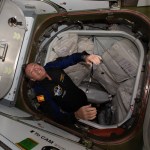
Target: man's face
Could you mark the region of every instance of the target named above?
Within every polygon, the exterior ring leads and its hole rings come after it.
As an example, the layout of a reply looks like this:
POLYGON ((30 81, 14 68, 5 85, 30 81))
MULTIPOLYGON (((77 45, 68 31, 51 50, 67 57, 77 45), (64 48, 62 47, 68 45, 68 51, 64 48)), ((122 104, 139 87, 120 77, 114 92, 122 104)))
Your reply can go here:
POLYGON ((39 80, 43 80, 46 76, 46 72, 44 68, 40 65, 35 63, 31 63, 29 64, 28 64, 25 70, 26 75, 32 80, 34 81, 39 80))

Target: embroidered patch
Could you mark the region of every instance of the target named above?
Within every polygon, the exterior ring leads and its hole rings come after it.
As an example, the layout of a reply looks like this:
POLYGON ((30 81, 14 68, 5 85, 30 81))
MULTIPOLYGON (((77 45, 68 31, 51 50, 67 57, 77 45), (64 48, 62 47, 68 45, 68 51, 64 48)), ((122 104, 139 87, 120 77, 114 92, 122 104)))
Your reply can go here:
POLYGON ((45 95, 38 95, 37 98, 38 102, 41 102, 45 101, 44 96, 45 95))
POLYGON ((60 82, 63 82, 64 80, 64 76, 66 75, 62 74, 61 74, 60 78, 60 82))
POLYGON ((54 95, 57 96, 61 96, 63 92, 61 87, 58 85, 59 86, 55 86, 54 89, 54 95))

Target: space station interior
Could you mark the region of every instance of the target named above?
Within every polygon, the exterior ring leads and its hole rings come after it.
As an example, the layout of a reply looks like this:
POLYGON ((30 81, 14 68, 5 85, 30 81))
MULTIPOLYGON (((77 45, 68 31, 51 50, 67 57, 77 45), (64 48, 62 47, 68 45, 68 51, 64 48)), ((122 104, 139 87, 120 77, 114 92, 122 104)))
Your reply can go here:
MULTIPOLYGON (((46 53, 44 48, 37 53, 35 61, 43 65, 58 58, 58 57, 62 57, 73 53, 86 51, 90 54, 96 54, 102 57, 102 61, 100 65, 88 65, 83 62, 77 64, 69 67, 64 70, 71 78, 75 84, 85 92, 88 98, 89 103, 90 103, 97 108, 98 112, 97 118, 92 121, 87 121, 80 119, 79 122, 83 123, 98 129, 107 128, 114 128, 121 125, 126 121, 131 118, 135 106, 135 99, 140 96, 142 76, 141 72, 144 58, 144 50, 141 42, 123 31, 107 31, 93 30, 88 25, 83 27, 87 30, 77 30, 77 29, 60 32, 54 36, 50 43, 47 41, 48 45, 46 53)), ((36 101, 33 101, 34 97, 34 93, 31 87, 28 92, 28 96, 34 108, 38 109, 38 105, 36 101)), ((110 28, 116 28, 116 24, 110 28)))
POLYGON ((76 13, 70 13, 66 18, 66 11, 60 7, 59 8, 64 16, 59 14, 58 8, 55 11, 56 6, 51 2, 48 4, 37 1, 34 5, 42 4, 40 8, 44 8, 37 10, 32 7, 32 0, 30 8, 25 2, 16 1, 17 6, 8 0, 7 0, 1 13, 0 18, 4 23, 0 25, 2 31, 0 45, 0 96, 2 104, 10 105, 14 105, 20 100, 23 104, 23 108, 32 114, 42 114, 38 110, 38 105, 35 99, 35 94, 30 83, 26 82, 23 76, 21 68, 24 63, 35 62, 45 65, 47 62, 55 60, 56 58, 72 54, 77 52, 81 52, 85 51, 90 54, 96 54, 102 56, 102 61, 100 65, 87 65, 83 62, 65 69, 65 72, 70 76, 74 83, 86 93, 89 103, 97 107, 98 113, 97 118, 92 121, 87 121, 80 119, 79 122, 98 129, 112 128, 116 128, 129 120, 134 118, 134 116, 138 111, 139 106, 136 102, 140 98, 144 71, 143 64, 145 63, 144 59, 148 49, 148 36, 146 32, 147 24, 142 19, 131 12, 131 17, 123 12, 119 12, 123 17, 118 16, 118 10, 112 15, 104 11, 102 15, 98 12, 76 13), (139 26, 136 21, 140 19, 145 25, 145 27, 139 26), (13 10, 13 14, 5 14, 8 8, 13 10))

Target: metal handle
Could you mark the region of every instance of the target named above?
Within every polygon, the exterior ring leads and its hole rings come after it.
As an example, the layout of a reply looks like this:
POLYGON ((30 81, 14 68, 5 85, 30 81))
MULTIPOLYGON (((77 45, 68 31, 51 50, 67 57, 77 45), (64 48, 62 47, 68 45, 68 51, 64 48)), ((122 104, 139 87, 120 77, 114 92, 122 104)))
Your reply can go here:
POLYGON ((0 43, 0 60, 1 58, 3 62, 5 59, 8 47, 8 44, 6 43, 0 43))

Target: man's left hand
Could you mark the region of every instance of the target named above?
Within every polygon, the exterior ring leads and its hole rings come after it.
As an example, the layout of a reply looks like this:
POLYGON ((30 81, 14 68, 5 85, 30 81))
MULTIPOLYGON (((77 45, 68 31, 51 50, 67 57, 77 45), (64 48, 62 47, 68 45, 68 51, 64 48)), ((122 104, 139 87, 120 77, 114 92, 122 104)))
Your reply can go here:
POLYGON ((85 57, 85 62, 88 64, 92 64, 92 63, 96 65, 100 64, 102 60, 102 58, 98 55, 90 54, 92 55, 87 55, 86 59, 85 57))

